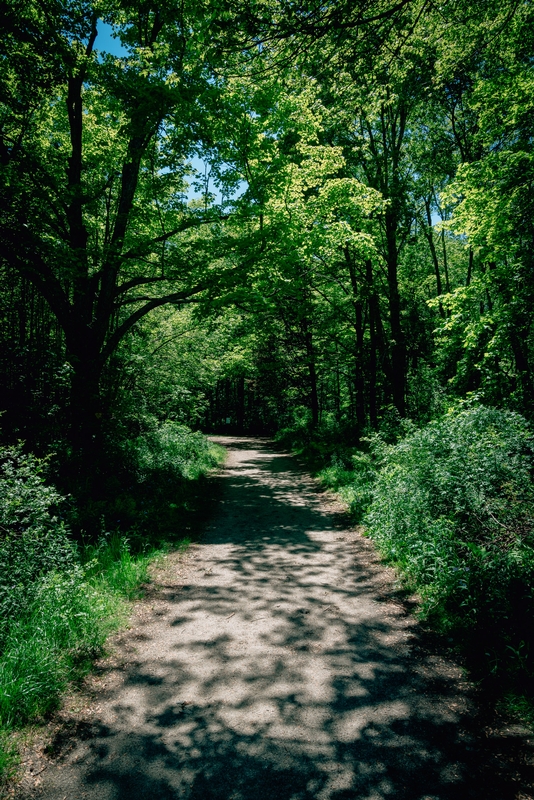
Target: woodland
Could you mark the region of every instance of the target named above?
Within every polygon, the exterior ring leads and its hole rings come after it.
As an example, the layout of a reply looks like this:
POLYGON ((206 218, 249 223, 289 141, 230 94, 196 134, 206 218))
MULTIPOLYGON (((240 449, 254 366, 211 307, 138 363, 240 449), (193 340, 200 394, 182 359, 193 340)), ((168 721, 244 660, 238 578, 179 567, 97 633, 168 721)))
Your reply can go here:
MULTIPOLYGON (((528 692, 534 669, 534 489, 532 481, 534 389, 534 9, 530 0, 301 0, 6 0, 0 10, 0 505, 0 723, 4 732, 48 712, 71 675, 85 668, 145 576, 151 552, 183 541, 209 473, 224 458, 206 432, 268 436, 302 455, 323 484, 338 492, 382 553, 421 597, 421 615, 457 643, 477 678, 498 683, 514 708, 532 715, 528 692), (102 45, 104 28, 117 46, 102 45)), ((6 743, 2 769, 14 763, 6 743)))

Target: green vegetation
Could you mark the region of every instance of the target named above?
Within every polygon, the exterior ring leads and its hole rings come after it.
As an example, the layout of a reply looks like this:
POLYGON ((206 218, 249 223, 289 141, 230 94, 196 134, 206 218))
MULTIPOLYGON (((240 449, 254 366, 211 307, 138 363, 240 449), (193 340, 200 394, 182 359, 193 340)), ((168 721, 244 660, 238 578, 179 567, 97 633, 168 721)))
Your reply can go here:
POLYGON ((268 434, 301 453, 329 486, 339 490, 380 548, 421 595, 423 614, 449 636, 477 644, 479 672, 508 676, 517 688, 531 671, 532 484, 530 427, 534 419, 534 137, 533 90, 534 8, 514 0, 445 0, 437 5, 418 0, 378 0, 287 3, 282 0, 127 0, 6 0, 0 10, 0 362, 0 648, 36 665, 35 688, 48 679, 50 688, 23 694, 27 717, 46 711, 66 677, 87 662, 124 597, 138 586, 150 551, 185 538, 202 501, 205 476, 222 458, 201 432, 268 434), (57 674, 44 668, 54 637, 40 615, 45 607, 57 621, 57 674), (102 623, 86 625, 87 597, 99 612, 102 623), (65 620, 51 609, 60 597, 65 620))
POLYGON ((534 488, 531 477, 533 438, 523 418, 513 413, 478 407, 449 414, 412 433, 395 445, 385 447, 381 455, 382 464, 372 491, 372 501, 365 520, 371 535, 387 558, 396 564, 422 596, 422 613, 436 621, 442 630, 463 629, 471 644, 476 636, 477 645, 489 658, 494 672, 502 666, 500 659, 527 673, 532 671, 531 655, 532 623, 534 616, 534 488))
MULTIPOLYGON (((64 509, 64 499, 44 481, 45 463, 22 452, 21 446, 0 449, 0 524, 3 535, 0 544, 0 778, 8 776, 16 761, 16 750, 7 733, 43 717, 57 706, 68 683, 83 676, 90 667, 93 659, 102 652, 107 635, 128 620, 129 600, 139 596, 142 585, 149 580, 148 566, 171 546, 175 549, 187 548, 188 542, 179 526, 164 542, 161 529, 151 537, 145 529, 143 537, 137 532, 130 543, 121 533, 103 534, 97 542, 75 545, 67 527, 57 514, 64 509)), ((167 483, 157 496, 161 505, 177 499, 173 491, 180 487, 185 497, 184 482, 193 482, 221 461, 221 451, 199 434, 171 425, 162 433, 151 451, 158 454, 158 475, 165 472, 167 483)), ((155 469, 140 445, 136 451, 141 481, 153 475, 155 469)))
MULTIPOLYGON (((333 452, 331 463, 317 473, 324 484, 338 492, 378 547, 385 560, 396 567, 407 590, 420 594, 419 615, 436 629, 452 638, 462 649, 476 675, 481 678, 495 677, 504 686, 526 690, 534 673, 534 483, 532 478, 534 438, 526 420, 517 413, 489 408, 475 404, 462 404, 420 429, 406 423, 396 442, 389 445, 379 434, 367 439, 365 452, 360 450, 333 452)), ((530 707, 527 697, 515 694, 514 706, 530 707)))

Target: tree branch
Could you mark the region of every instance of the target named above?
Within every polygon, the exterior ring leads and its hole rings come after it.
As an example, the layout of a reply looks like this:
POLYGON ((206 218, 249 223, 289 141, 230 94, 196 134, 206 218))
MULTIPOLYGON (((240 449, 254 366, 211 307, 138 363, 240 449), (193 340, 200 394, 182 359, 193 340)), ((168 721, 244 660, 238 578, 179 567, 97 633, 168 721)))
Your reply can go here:
MULTIPOLYGON (((21 247, 21 242, 25 242, 25 236, 21 233, 16 242, 7 242, 5 238, 0 244, 0 253, 8 262, 14 266, 21 275, 29 280, 38 290, 48 303, 64 332, 68 334, 71 327, 71 307, 67 296, 60 282, 50 267, 33 246, 21 247)), ((26 245, 34 244, 29 242, 26 237, 26 245)), ((9 232, 16 236, 14 231, 9 232)))
POLYGON ((146 242, 142 245, 135 249, 131 249, 122 255, 123 259, 139 257, 145 253, 151 246, 168 240, 179 233, 183 232, 193 227, 229 219, 229 215, 222 215, 218 217, 203 219, 192 219, 186 220, 177 227, 154 238, 146 242))
POLYGON ((140 286, 165 281, 169 282, 169 278, 162 276, 158 276, 154 277, 137 277, 123 283, 120 286, 116 287, 115 294, 116 297, 126 293, 131 289, 140 286))
POLYGON ((160 297, 151 299, 144 305, 131 314, 114 332, 107 341, 101 353, 102 363, 115 351, 123 337, 129 332, 136 323, 146 315, 156 308, 166 304, 176 304, 180 303, 193 302, 193 296, 201 292, 205 286, 199 285, 187 291, 174 293, 160 297))

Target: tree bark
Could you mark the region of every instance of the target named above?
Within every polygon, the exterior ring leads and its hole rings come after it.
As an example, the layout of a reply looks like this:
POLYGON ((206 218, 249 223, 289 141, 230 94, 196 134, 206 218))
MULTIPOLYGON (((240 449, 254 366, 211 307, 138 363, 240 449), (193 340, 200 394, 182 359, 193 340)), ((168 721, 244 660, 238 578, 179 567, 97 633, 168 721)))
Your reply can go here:
POLYGON ((237 378, 237 424, 239 432, 243 432, 244 428, 245 410, 245 379, 243 375, 237 378))
POLYGON ((389 316, 391 335, 391 385, 393 402, 400 416, 405 417, 406 350, 405 341, 401 323, 401 304, 398 283, 398 256, 396 236, 398 224, 396 214, 390 210, 387 210, 385 216, 387 257, 387 268, 389 316))
POLYGON ((313 337, 309 320, 305 316, 302 320, 302 325, 305 341, 306 354, 309 377, 309 387, 310 409, 312 417, 312 427, 316 428, 319 422, 319 405, 318 398, 317 377, 315 361, 315 354, 313 344, 313 337))
POLYGON ((369 258, 366 263, 366 278, 369 294, 369 315, 370 349, 368 378, 369 390, 369 412, 370 422, 373 429, 378 430, 377 386, 377 357, 378 343, 377 339, 378 321, 377 316, 379 315, 378 300, 373 290, 373 284, 372 263, 369 258))
MULTIPOLYGON (((438 298, 442 295, 442 288, 440 268, 435 245, 432 226, 430 202, 429 200, 425 200, 425 207, 427 223, 423 228, 425 237, 427 240, 431 254, 436 280, 436 292, 438 298)), ((441 317, 444 318, 445 314, 441 300, 439 300, 439 312, 441 317)))
POLYGON ((355 353, 355 393, 356 419, 359 432, 364 430, 366 422, 365 394, 364 359, 364 338, 363 307, 357 279, 356 270, 354 262, 347 247, 345 250, 345 257, 349 270, 351 282, 353 302, 355 317, 354 327, 356 340, 355 353))

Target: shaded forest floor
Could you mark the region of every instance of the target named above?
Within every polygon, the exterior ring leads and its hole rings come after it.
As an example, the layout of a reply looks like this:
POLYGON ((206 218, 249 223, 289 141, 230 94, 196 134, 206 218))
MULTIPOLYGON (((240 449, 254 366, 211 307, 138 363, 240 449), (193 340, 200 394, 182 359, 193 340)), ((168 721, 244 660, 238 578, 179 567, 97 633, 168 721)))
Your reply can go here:
POLYGON ((202 515, 202 533, 186 555, 171 555, 157 567, 143 600, 136 607, 129 630, 113 638, 108 654, 85 681, 67 697, 63 708, 24 756, 24 777, 13 793, 20 798, 111 800, 143 798, 202 800, 446 800, 459 797, 501 800, 527 800, 534 797, 534 742, 526 729, 494 716, 447 649, 417 623, 391 572, 380 563, 370 542, 349 526, 342 509, 286 454, 276 451, 267 440, 217 437, 230 450, 227 466, 214 481, 202 515))

